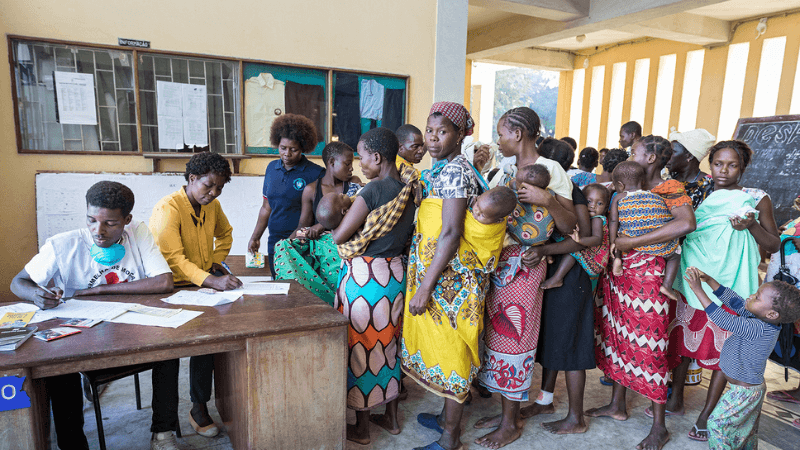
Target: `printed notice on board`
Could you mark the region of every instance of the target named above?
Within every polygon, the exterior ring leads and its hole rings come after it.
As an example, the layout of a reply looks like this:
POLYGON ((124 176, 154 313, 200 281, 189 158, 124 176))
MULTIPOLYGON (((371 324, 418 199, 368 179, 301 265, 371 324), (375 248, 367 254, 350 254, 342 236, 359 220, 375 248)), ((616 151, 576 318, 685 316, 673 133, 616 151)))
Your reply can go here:
POLYGON ((184 145, 183 132, 182 109, 182 83, 177 83, 161 81, 157 81, 157 117, 159 148, 182 150, 184 145))
POLYGON ((178 149, 183 149, 184 145, 191 146, 203 147, 208 145, 207 107, 206 86, 161 81, 157 81, 157 113, 159 141, 159 148, 178 149))
POLYGON ((94 83, 94 78, 92 74, 87 74, 55 71, 55 86, 58 106, 59 120, 60 124, 97 125, 97 116, 94 83))
POLYGON ((189 146, 203 147, 208 145, 207 112, 207 105, 206 86, 200 85, 183 84, 183 135, 184 143, 189 146))

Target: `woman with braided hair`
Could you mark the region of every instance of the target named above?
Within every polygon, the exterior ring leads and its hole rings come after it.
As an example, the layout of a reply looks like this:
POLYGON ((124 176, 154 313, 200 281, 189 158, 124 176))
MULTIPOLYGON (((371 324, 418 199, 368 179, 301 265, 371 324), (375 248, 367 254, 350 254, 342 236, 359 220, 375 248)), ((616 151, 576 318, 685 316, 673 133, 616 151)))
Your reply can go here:
POLYGON ((652 403, 653 423, 649 435, 637 445, 637 449, 660 450, 670 438, 665 423, 665 418, 669 373, 667 352, 670 318, 669 299, 660 293, 666 263, 663 257, 637 252, 635 248, 670 241, 694 231, 696 225, 691 200, 685 193, 682 182, 674 180, 665 181, 659 176, 672 155, 671 143, 660 136, 649 135, 635 142, 632 148, 631 158, 645 169, 643 188, 661 196, 674 218, 658 229, 637 237, 619 236, 616 241, 617 250, 623 253, 623 274, 619 277, 608 271, 601 280, 596 297, 597 304, 595 322, 598 343, 595 349, 596 364, 614 383, 611 403, 605 406, 588 410, 586 414, 593 417, 607 416, 621 421, 628 418, 625 399, 627 390, 631 389, 647 397, 652 403))
MULTIPOLYGON (((544 166, 551 178, 546 187, 556 194, 552 195, 545 190, 526 183, 519 185, 521 177, 512 186, 517 187, 518 203, 506 229, 515 240, 508 240, 500 255, 497 271, 506 275, 493 277, 493 283, 486 300, 486 316, 485 351, 478 380, 486 389, 502 394, 502 415, 483 418, 475 424, 475 428, 496 428, 489 433, 479 438, 475 442, 488 448, 500 448, 519 438, 522 430, 520 411, 521 402, 527 401, 537 352, 543 296, 540 286, 546 272, 546 263, 542 261, 529 267, 521 264, 523 254, 528 248, 545 244, 554 223, 566 235, 574 228, 575 218, 572 202, 572 187, 563 168, 555 161, 540 155, 535 143, 539 135, 540 120, 536 112, 526 106, 510 110, 503 115, 497 125, 499 149, 504 156, 517 156, 518 165, 511 168, 513 172, 518 167, 522 174, 535 165, 544 166), (533 205, 533 211, 525 206, 522 202, 533 205)), ((549 139, 568 147, 566 143, 549 139)))

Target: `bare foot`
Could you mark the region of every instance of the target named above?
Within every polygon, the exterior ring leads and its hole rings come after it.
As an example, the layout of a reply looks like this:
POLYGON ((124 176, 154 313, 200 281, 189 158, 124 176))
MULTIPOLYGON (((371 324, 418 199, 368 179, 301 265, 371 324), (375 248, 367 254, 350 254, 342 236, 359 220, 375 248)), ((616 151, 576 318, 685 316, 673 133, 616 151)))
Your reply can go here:
POLYGON ((390 420, 386 414, 374 414, 370 416, 370 422, 374 423, 384 429, 388 432, 393 435, 398 435, 401 431, 399 425, 395 419, 394 423, 390 420))
POLYGON ((368 428, 366 434, 364 434, 358 430, 358 429, 355 425, 347 424, 346 431, 346 439, 355 442, 362 445, 368 445, 370 442, 368 428))
POLYGON ((502 415, 496 415, 494 416, 488 416, 480 419, 474 424, 474 428, 478 429, 487 428, 496 428, 499 426, 502 419, 502 415))
POLYGON ((555 411, 554 404, 552 403, 548 405, 543 405, 536 403, 527 406, 520 409, 520 416, 523 420, 537 415, 544 414, 553 414, 555 411))
POLYGON ((624 421, 628 419, 628 415, 626 411, 617 409, 610 404, 599 408, 593 408, 586 411, 584 415, 591 417, 610 417, 616 420, 620 421, 624 421))
POLYGON ((585 433, 588 428, 583 420, 577 421, 576 421, 568 417, 558 421, 542 423, 541 425, 548 431, 554 434, 576 434, 585 433))
POLYGON ((481 437, 475 440, 475 443, 491 449, 499 449, 517 440, 521 435, 522 431, 521 427, 500 428, 481 437))
POLYGON ((678 300, 678 298, 675 291, 670 287, 662 285, 660 288, 660 293, 671 300, 676 301, 678 300))
POLYGON ((549 289, 556 288, 563 286, 563 280, 561 280, 553 278, 549 278, 543 282, 539 287, 543 290, 549 289))
POLYGON ((638 444, 636 448, 640 450, 661 450, 664 446, 670 439, 670 433, 665 429, 661 428, 657 430, 651 429, 650 434, 642 441, 638 444))

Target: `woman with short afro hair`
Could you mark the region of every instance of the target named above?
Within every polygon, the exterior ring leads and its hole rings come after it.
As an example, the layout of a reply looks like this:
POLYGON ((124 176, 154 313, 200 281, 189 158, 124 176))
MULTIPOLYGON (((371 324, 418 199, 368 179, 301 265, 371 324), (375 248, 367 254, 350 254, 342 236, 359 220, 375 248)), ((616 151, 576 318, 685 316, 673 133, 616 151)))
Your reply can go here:
POLYGON ((270 132, 271 145, 278 148, 280 158, 269 163, 266 169, 262 193, 263 203, 260 209, 256 225, 248 245, 248 251, 254 253, 259 251, 261 238, 265 230, 268 229, 267 255, 271 274, 275 278, 274 263, 274 246, 278 241, 288 238, 297 227, 301 215, 303 190, 309 184, 319 179, 324 173, 324 168, 309 161, 304 154, 313 151, 318 142, 318 134, 313 122, 306 117, 294 114, 286 114, 277 118, 272 124, 270 132))

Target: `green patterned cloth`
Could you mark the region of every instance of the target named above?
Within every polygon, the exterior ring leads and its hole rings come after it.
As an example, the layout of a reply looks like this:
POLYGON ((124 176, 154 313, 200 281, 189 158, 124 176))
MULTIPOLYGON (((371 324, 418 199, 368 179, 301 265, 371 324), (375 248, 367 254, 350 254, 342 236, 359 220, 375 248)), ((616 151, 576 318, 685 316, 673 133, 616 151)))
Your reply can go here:
POLYGON ((332 306, 338 281, 341 262, 336 246, 330 233, 326 233, 316 240, 294 239, 285 239, 277 242, 274 249, 276 280, 296 280, 310 291, 327 303, 332 306))

